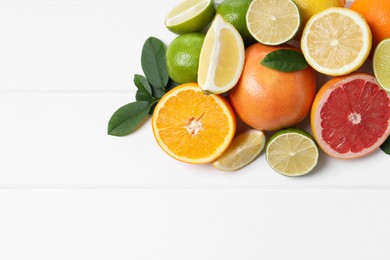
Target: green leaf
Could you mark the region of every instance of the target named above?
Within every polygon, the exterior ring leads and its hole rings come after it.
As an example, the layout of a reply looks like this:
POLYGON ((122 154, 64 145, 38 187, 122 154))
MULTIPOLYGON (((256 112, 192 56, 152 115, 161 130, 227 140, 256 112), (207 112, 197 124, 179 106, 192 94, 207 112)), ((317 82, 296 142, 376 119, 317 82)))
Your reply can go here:
POLYGON ((153 102, 154 100, 154 99, 151 95, 147 94, 146 94, 143 92, 139 90, 137 90, 135 97, 136 101, 142 101, 153 102))
POLYGON ((302 70, 308 67, 308 64, 304 57, 302 53, 298 51, 285 49, 281 49, 272 52, 265 56, 264 59, 259 63, 265 66, 272 69, 284 72, 291 72, 295 71, 302 70))
POLYGON ((151 103, 144 101, 136 101, 125 105, 120 108, 114 113, 109 121, 108 126, 108 134, 115 136, 124 136, 129 134, 135 131, 147 117, 152 105, 151 103))
POLYGON ((389 136, 386 140, 380 147, 382 150, 384 152, 389 155, 390 155, 390 138, 389 136))
POLYGON ((144 42, 141 58, 141 63, 143 71, 147 79, 153 87, 161 89, 165 89, 165 87, 168 83, 169 77, 166 65, 166 47, 164 43, 160 40, 154 37, 150 37, 144 42))
POLYGON ((160 99, 166 92, 166 90, 164 89, 157 88, 152 86, 153 96, 156 99, 160 99))
POLYGON ((134 83, 138 89, 138 90, 142 92, 146 95, 148 95, 152 96, 152 90, 150 85, 148 81, 145 77, 141 75, 135 74, 134 77, 134 83))

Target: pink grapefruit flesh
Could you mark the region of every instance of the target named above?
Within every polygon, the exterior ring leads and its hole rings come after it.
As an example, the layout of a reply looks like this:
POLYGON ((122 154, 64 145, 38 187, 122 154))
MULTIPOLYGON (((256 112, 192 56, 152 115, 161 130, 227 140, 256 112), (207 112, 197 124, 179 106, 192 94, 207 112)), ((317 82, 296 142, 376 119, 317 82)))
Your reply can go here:
POLYGON ((370 153, 379 147, 386 139, 390 133, 390 94, 384 91, 378 84, 374 76, 363 73, 356 73, 347 76, 334 78, 325 84, 318 93, 313 104, 311 117, 313 134, 319 145, 326 153, 336 158, 349 159, 361 157, 370 153))

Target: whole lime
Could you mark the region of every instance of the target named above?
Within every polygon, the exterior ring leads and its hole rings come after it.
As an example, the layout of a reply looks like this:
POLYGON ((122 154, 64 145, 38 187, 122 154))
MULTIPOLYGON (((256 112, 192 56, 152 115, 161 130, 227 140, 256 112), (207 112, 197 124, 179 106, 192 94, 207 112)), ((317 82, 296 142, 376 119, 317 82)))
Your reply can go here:
POLYGON ((187 33, 189 34, 184 34, 177 37, 171 42, 167 49, 166 55, 167 65, 168 72, 171 79, 176 82, 181 84, 191 82, 197 82, 197 77, 199 61, 200 54, 205 35, 201 33, 187 33))
POLYGON ((225 20, 233 25, 239 32, 244 41, 246 46, 247 46, 257 41, 252 37, 247 27, 246 20, 246 14, 250 4, 251 4, 252 0, 224 0, 217 8, 216 13, 222 16, 225 20))

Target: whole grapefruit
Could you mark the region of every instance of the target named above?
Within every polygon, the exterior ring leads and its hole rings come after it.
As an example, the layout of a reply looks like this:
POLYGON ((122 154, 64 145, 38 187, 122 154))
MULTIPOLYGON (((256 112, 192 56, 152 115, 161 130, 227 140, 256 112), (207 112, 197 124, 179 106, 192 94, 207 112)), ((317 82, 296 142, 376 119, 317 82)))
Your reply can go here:
POLYGON ((333 78, 323 85, 317 94, 313 103, 311 111, 311 126, 313 134, 317 142, 324 152, 335 158, 346 159, 358 158, 366 155, 377 149, 386 139, 390 133, 390 94, 382 89, 373 75, 362 73, 354 73, 352 74, 333 78))
POLYGON ((228 94, 231 103, 235 111, 244 123, 256 129, 263 130, 275 130, 292 126, 303 120, 309 111, 316 92, 316 78, 315 73, 310 66, 305 69, 292 72, 282 72, 267 67, 260 64, 264 57, 271 52, 282 49, 288 49, 297 51, 299 50, 289 45, 275 46, 266 46, 259 43, 255 43, 246 49, 245 64, 240 80, 237 84, 228 94))

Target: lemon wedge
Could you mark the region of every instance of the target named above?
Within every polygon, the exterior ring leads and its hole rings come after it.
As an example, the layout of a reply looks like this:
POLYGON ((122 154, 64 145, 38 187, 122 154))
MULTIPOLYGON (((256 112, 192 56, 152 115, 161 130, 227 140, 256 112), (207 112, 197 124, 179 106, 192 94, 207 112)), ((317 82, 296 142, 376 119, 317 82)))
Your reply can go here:
POLYGON ((206 34, 200 55, 198 73, 198 83, 202 89, 206 94, 209 93, 220 94, 226 92, 235 86, 239 79, 244 66, 245 54, 245 50, 243 40, 239 33, 234 26, 227 22, 219 15, 217 15, 206 34))
POLYGON ((256 159, 261 153, 265 146, 266 140, 265 136, 263 132, 259 130, 250 129, 242 133, 235 137, 225 152, 215 161, 213 163, 214 168, 221 171, 234 171, 244 167, 256 159))

